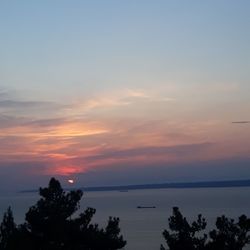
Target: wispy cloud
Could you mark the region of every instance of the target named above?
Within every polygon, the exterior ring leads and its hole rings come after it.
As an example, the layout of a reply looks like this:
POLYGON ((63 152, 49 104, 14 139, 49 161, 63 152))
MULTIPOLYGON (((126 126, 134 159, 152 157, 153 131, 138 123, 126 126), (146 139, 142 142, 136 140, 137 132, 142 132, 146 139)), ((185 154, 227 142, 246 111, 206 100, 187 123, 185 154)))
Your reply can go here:
POLYGON ((236 124, 249 124, 250 122, 250 121, 234 121, 231 123, 236 124))
POLYGON ((160 147, 154 146, 156 147, 139 147, 121 150, 111 149, 107 151, 105 151, 98 155, 88 157, 87 159, 92 160, 106 159, 110 158, 115 159, 120 159, 129 158, 137 156, 142 156, 153 157, 157 155, 165 155, 166 157, 170 154, 175 155, 186 154, 190 154, 195 151, 197 152, 202 150, 205 148, 207 148, 213 144, 209 143, 201 143, 199 144, 193 144, 170 146, 160 147))
POLYGON ((101 93, 97 95, 90 97, 86 99, 76 101, 70 106, 65 109, 65 112, 70 115, 81 115, 88 114, 92 112, 101 111, 107 111, 121 108, 126 107, 130 109, 135 106, 139 103, 151 103, 156 102, 154 103, 165 102, 172 102, 177 100, 173 97, 169 97, 155 91, 149 90, 126 89, 118 90, 106 93, 101 93))
POLYGON ((22 98, 18 98, 18 97, 13 95, 6 90, 7 91, 1 92, 0 93, 0 108, 3 109, 15 109, 30 108, 32 109, 37 108, 41 108, 56 107, 60 106, 58 103, 46 101, 42 101, 26 100, 22 100, 22 98))
MULTIPOLYGON (((87 98, 80 99, 70 102, 64 99, 59 103, 38 101, 28 98, 24 100, 3 92, 0 96, 0 168, 7 165, 20 163, 20 167, 31 162, 40 167, 39 174, 47 174, 66 175, 87 172, 102 168, 120 166, 141 166, 149 164, 162 165, 170 163, 187 162, 205 159, 215 159, 232 155, 246 155, 246 145, 242 144, 243 139, 238 139, 237 144, 225 147, 224 143, 227 133, 231 134, 232 126, 228 126, 227 131, 223 122, 208 119, 204 120, 195 119, 184 112, 186 108, 177 101, 176 96, 166 92, 136 89, 123 89, 123 90, 104 93, 87 98), (184 116, 179 116, 180 109, 184 116)), ((249 121, 238 121, 237 123, 245 123, 249 121)))

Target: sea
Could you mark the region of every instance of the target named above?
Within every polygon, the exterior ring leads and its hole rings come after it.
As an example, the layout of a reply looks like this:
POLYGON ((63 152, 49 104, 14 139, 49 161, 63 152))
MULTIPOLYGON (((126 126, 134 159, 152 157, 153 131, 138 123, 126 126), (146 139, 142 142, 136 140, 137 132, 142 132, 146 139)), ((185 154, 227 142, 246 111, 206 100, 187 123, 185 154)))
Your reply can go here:
MULTIPOLYGON (((223 215, 236 219, 241 215, 244 214, 250 217, 250 187, 234 187, 232 188, 194 188, 172 189, 160 189, 130 190, 126 192, 114 191, 85 192, 81 201, 81 206, 80 210, 82 211, 88 207, 96 208, 96 213, 92 221, 103 227, 107 224, 109 216, 119 217, 120 221, 121 233, 127 241, 126 250, 159 250, 161 244, 165 244, 162 235, 163 230, 168 228, 168 219, 171 215, 173 206, 177 206, 185 217, 190 221, 194 220, 198 214, 202 214, 206 219, 208 224, 207 229, 214 228, 216 217, 223 215), (154 208, 136 208, 139 206, 144 207, 156 207, 154 208)), ((24 222, 25 214, 30 206, 35 204, 39 197, 37 193, 14 193, 16 194, 0 195, 0 214, 2 215, 9 205, 12 207, 16 223, 20 223, 24 222)))

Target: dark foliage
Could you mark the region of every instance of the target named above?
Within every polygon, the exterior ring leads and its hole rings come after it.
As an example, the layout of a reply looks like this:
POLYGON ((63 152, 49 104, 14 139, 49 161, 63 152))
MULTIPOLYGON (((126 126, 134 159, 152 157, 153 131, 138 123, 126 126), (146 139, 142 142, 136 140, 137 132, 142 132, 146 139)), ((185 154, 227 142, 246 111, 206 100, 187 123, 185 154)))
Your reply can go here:
MULTIPOLYGON (((197 220, 190 225, 184 216, 181 213, 177 207, 173 207, 173 215, 169 219, 169 229, 173 232, 167 231, 169 230, 164 230, 163 235, 170 250, 199 250, 203 249, 207 238, 207 234, 200 235, 200 232, 205 229, 206 225, 205 219, 199 214, 197 220)), ((162 245, 160 250, 166 250, 162 245)))
MULTIPOLYGON (((173 207, 173 215, 169 219, 169 230, 164 230, 163 235, 168 246, 168 250, 242 250, 246 245, 250 243, 250 219, 244 215, 240 216, 237 222, 224 216, 218 217, 216 221, 216 229, 209 232, 209 237, 205 234, 201 232, 206 229, 206 222, 202 215, 198 215, 198 219, 191 224, 190 225, 184 216, 181 213, 177 207, 173 207)), ((161 246, 161 250, 167 250, 162 245, 161 246)))
POLYGON ((40 188, 40 193, 41 199, 33 206, 29 210, 26 214, 26 223, 19 225, 16 229, 10 208, 6 213, 1 227, 1 246, 0 250, 16 250, 18 249, 33 250, 114 250, 123 248, 126 243, 120 235, 119 218, 110 217, 107 225, 105 229, 99 228, 98 224, 91 224, 92 217, 95 213, 95 209, 89 207, 82 213, 77 216, 72 217, 79 208, 79 203, 83 194, 80 190, 65 192, 58 181, 52 178, 49 183, 48 188, 40 188), (11 245, 6 244, 11 241, 11 245))
POLYGON ((243 215, 239 217, 238 222, 236 222, 232 219, 229 219, 224 216, 218 217, 216 223, 216 227, 217 229, 211 231, 210 234, 211 241, 208 244, 208 249, 221 250, 239 250, 243 249, 243 247, 250 243, 250 234, 249 236, 250 228, 250 219, 249 219, 244 215, 243 215))
POLYGON ((10 207, 9 207, 5 213, 3 217, 2 224, 1 222, 0 229, 0 249, 9 249, 11 246, 12 248, 12 243, 15 233, 16 229, 16 225, 15 225, 12 211, 10 207))

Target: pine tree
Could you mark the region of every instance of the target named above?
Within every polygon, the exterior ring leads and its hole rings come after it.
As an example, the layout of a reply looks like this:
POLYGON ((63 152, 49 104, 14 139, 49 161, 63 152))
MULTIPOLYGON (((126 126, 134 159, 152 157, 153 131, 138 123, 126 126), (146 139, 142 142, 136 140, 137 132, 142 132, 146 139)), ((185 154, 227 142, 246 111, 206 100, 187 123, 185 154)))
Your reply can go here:
POLYGON ((16 231, 16 226, 14 221, 13 214, 10 206, 7 210, 4 214, 3 219, 0 225, 0 248, 1 250, 5 250, 9 249, 11 244, 14 239, 15 229, 16 231))
MULTIPOLYGON (((207 235, 205 234, 202 235, 200 232, 206 228, 206 222, 202 215, 198 215, 198 219, 191 224, 190 225, 184 216, 180 212, 178 207, 173 207, 173 215, 169 219, 169 227, 170 231, 164 229, 163 235, 170 250, 203 250, 205 246, 207 235)), ((161 250, 165 250, 162 244, 161 246, 161 250)))
POLYGON ((230 219, 224 216, 224 215, 222 216, 217 218, 216 223, 216 229, 212 230, 209 234, 211 239, 208 245, 207 249, 212 250, 242 250, 246 245, 250 243, 250 219, 243 215, 239 217, 238 222, 235 222, 234 219, 230 219))
POLYGON ((47 188, 40 188, 39 193, 42 198, 33 206, 29 210, 26 215, 26 223, 22 225, 23 238, 26 238, 25 242, 21 242, 26 249, 38 250, 114 250, 123 248, 126 244, 121 235, 120 237, 119 218, 110 218, 106 229, 100 229, 97 224, 92 224, 91 221, 95 213, 95 209, 91 208, 87 208, 84 212, 75 217, 74 213, 79 209, 79 204, 83 194, 82 190, 77 190, 66 192, 61 187, 60 182, 53 178, 52 177, 47 188), (27 247, 27 242, 29 243, 27 247))

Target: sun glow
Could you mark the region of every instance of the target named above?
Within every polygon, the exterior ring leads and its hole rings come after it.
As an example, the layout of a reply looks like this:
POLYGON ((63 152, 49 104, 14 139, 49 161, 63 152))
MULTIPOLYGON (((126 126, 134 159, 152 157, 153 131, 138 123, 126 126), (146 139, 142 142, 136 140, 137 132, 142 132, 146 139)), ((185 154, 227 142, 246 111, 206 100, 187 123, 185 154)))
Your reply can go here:
POLYGON ((72 179, 68 179, 68 183, 70 184, 74 184, 75 181, 72 179))

